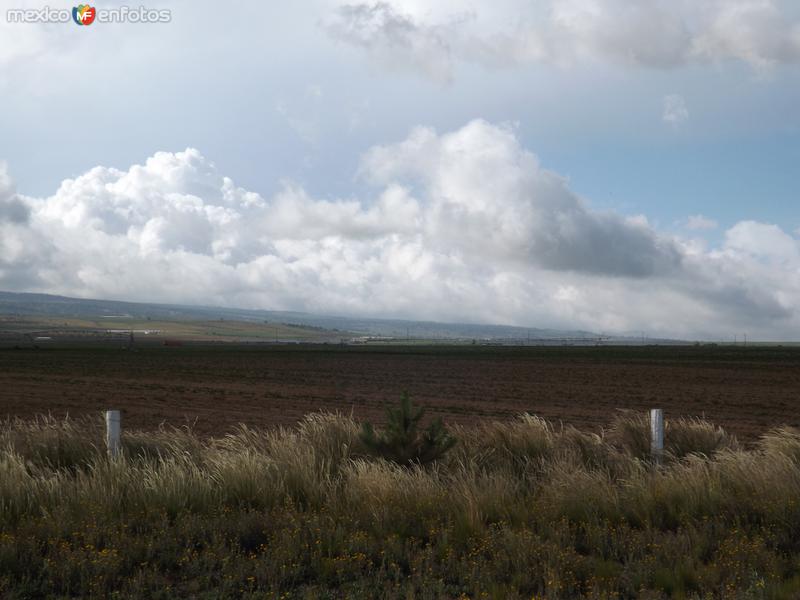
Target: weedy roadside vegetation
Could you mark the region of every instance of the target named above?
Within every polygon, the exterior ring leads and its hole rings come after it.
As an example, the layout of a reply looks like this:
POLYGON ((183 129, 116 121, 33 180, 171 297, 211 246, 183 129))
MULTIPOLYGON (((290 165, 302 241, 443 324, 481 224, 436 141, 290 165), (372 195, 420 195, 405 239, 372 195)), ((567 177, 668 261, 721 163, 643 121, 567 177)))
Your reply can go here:
MULTIPOLYGON (((622 412, 604 432, 589 433, 524 414, 516 420, 434 429, 439 440, 434 459, 418 462, 375 441, 391 444, 391 427, 369 434, 352 418, 338 414, 309 414, 297 427, 257 430, 242 426, 222 438, 202 439, 186 428, 123 433, 123 454, 113 460, 105 454, 102 420, 11 420, 0 425, 0 597, 295 598, 647 598, 791 599, 800 597, 800 430, 776 428, 747 449, 709 422, 693 419, 667 420, 665 461, 658 467, 647 461, 647 417, 622 412)), ((427 431, 419 426, 413 444, 427 431)))

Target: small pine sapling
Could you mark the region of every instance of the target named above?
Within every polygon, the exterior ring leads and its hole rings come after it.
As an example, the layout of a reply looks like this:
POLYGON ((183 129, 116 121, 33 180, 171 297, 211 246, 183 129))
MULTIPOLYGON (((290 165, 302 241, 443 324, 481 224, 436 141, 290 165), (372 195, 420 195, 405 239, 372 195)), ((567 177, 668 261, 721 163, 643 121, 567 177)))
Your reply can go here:
POLYGON ((428 464, 442 457, 457 441, 446 429, 440 417, 423 430, 418 429, 425 409, 412 407, 409 395, 403 392, 399 408, 387 408, 387 423, 382 433, 377 433, 370 422, 363 423, 360 439, 367 450, 372 454, 405 466, 428 464))

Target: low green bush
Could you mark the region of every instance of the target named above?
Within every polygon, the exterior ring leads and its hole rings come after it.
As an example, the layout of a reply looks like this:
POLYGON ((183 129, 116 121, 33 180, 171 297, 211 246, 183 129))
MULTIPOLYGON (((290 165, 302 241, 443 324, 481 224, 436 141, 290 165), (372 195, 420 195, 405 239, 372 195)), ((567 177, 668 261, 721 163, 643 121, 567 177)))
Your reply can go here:
POLYGON ((407 393, 402 393, 399 408, 387 408, 387 421, 383 431, 377 433, 370 422, 363 423, 360 439, 364 447, 370 454, 407 466, 428 464, 440 458, 456 444, 456 439, 448 432, 440 418, 435 419, 424 429, 420 429, 420 422, 425 413, 423 408, 414 408, 407 393))

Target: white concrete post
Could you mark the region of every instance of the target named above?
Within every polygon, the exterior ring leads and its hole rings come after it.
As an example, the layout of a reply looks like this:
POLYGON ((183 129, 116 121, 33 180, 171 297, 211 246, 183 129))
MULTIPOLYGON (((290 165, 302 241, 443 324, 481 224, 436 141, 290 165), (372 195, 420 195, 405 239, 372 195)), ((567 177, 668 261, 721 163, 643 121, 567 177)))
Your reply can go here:
POLYGON ((118 456, 121 450, 121 419, 119 410, 109 410, 105 412, 106 424, 106 441, 109 456, 113 458, 118 456))
POLYGON ((664 445, 664 422, 662 409, 650 409, 651 453, 651 454, 656 463, 660 464, 663 457, 664 445))

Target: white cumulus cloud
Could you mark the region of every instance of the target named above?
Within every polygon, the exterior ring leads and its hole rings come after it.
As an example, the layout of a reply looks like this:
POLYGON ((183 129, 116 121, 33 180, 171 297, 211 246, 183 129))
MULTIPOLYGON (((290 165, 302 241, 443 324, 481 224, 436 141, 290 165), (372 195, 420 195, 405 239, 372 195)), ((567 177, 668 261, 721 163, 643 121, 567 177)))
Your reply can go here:
POLYGON ((778 340, 800 334, 800 257, 797 238, 774 225, 745 221, 729 229, 721 246, 708 251, 655 230, 644 217, 597 211, 572 191, 564 178, 540 165, 535 155, 520 145, 512 128, 477 120, 446 134, 418 126, 405 139, 366 150, 358 174, 371 190, 364 198, 314 198, 299 184, 289 184, 269 199, 237 186, 198 151, 158 152, 141 164, 125 169, 98 167, 65 182, 46 199, 20 196, 3 169, 0 173, 0 288, 93 297, 314 311, 330 313, 579 328, 610 331, 645 330, 653 334, 695 337, 725 336, 731 329, 778 340))

